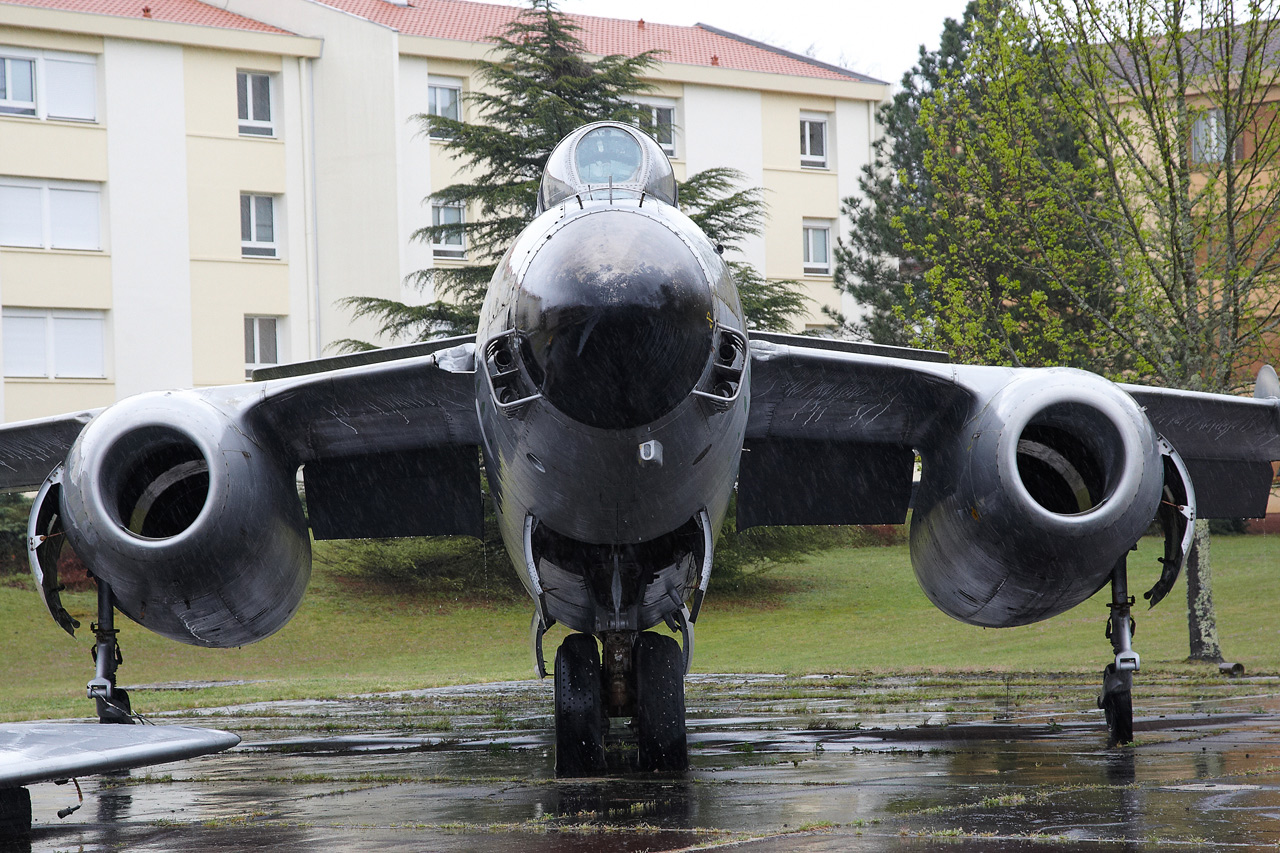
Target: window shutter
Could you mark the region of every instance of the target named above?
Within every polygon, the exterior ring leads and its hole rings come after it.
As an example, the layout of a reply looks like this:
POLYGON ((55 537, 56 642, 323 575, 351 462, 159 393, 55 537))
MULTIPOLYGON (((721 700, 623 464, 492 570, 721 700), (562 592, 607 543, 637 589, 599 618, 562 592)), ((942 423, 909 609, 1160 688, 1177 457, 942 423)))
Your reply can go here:
POLYGON ((10 246, 43 247, 43 238, 41 192, 39 188, 0 185, 0 244, 10 246))
POLYGON ((257 319, 259 343, 258 362, 265 364, 278 364, 276 318, 261 317, 257 319))
POLYGON ((58 377, 100 378, 105 375, 103 367, 103 320, 99 318, 81 317, 62 317, 54 316, 53 321, 54 349, 56 361, 54 375, 58 377))
POLYGON ((91 121, 96 121, 96 67, 93 63, 45 58, 44 62, 46 113, 50 118, 56 118, 91 121))
POLYGON ((100 226, 99 193, 95 191, 60 189, 51 188, 49 192, 51 235, 51 246, 55 248, 78 249, 100 249, 100 226))
POLYGON ((45 331, 46 321, 43 316, 11 316, 7 314, 3 317, 3 341, 4 375, 16 377, 47 377, 45 331))

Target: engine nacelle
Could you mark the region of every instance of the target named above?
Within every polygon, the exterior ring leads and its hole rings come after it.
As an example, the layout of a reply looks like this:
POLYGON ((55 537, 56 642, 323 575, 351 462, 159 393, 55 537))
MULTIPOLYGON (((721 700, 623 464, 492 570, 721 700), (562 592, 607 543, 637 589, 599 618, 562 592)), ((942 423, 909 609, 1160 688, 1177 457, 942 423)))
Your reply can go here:
POLYGON ((1165 479, 1157 435, 1141 408, 1117 386, 1092 374, 1068 368, 1022 375, 1004 386, 940 447, 922 449, 924 466, 911 527, 911 557, 920 586, 937 607, 962 622, 989 627, 1022 625, 1052 617, 1083 602, 1107 582, 1117 561, 1135 544, 1155 517, 1165 479))
MULTIPOLYGON (((87 426, 72 447, 64 467, 60 497, 61 521, 72 548, 95 576, 110 583, 119 610, 151 630, 180 642, 209 647, 234 647, 262 639, 281 628, 298 608, 310 575, 310 540, 295 483, 295 471, 281 451, 261 445, 236 417, 193 394, 178 392, 140 395, 108 408, 87 426)), ((49 513, 38 504, 32 513, 49 513)))

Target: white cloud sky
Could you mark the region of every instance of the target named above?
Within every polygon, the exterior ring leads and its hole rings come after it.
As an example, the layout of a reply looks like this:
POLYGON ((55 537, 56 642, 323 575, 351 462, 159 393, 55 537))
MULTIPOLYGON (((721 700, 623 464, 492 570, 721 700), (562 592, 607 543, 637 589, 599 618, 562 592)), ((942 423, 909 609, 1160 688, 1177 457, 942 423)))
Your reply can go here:
POLYGON ((897 85, 903 73, 915 64, 920 43, 936 50, 945 17, 961 18, 967 0, 808 0, 793 6, 780 2, 742 2, 738 0, 645 0, 639 3, 620 3, 615 0, 561 0, 560 9, 569 12, 683 25, 703 23, 799 53, 811 52, 817 58, 897 85))

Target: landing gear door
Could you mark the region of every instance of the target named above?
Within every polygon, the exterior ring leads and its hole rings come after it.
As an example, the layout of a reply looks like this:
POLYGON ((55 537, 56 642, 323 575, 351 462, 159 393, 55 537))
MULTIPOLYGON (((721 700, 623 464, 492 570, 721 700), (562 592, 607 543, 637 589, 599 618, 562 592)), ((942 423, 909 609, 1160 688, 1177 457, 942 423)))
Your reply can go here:
POLYGON ((72 636, 80 624, 66 610, 60 600, 60 592, 63 588, 58 578, 58 561, 64 541, 60 498, 63 467, 60 463, 44 481, 33 503, 27 530, 27 547, 29 564, 42 599, 55 622, 72 636))
POLYGON ((1193 485, 1184 461, 1168 441, 1161 437, 1159 443, 1164 469, 1164 487, 1157 517, 1164 534, 1164 555, 1160 560, 1163 567, 1161 575, 1156 584, 1143 595, 1152 607, 1159 603, 1169 592, 1179 576, 1194 537, 1194 523, 1196 516, 1196 505, 1193 485))

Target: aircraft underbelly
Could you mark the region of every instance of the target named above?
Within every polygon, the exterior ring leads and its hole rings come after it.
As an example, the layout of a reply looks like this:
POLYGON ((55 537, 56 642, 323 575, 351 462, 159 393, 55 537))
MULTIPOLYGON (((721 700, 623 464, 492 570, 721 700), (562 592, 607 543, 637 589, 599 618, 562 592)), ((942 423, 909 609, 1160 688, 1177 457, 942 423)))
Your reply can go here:
POLYGON ((600 631, 614 624, 643 631, 691 596, 700 576, 705 548, 700 520, 704 512, 715 536, 728 508, 740 455, 748 401, 746 394, 728 411, 710 411, 693 396, 656 423, 629 430, 598 430, 570 421, 548 407, 534 404, 519 418, 507 418, 490 409, 484 422, 486 459, 500 527, 508 553, 530 594, 543 599, 550 617, 581 631, 600 631))

